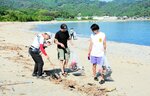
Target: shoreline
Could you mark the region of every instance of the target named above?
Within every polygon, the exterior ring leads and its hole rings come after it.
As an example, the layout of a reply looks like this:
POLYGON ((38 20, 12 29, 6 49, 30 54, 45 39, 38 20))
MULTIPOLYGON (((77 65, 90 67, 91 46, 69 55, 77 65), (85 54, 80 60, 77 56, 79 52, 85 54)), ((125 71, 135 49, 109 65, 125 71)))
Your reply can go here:
POLYGON ((135 21, 150 21, 150 19, 136 19, 138 20, 134 19, 127 19, 123 20, 117 19, 118 20, 110 19, 108 20, 78 20, 72 21, 74 20, 66 21, 68 20, 64 21, 66 20, 62 21, 55 20, 49 21, 34 21, 24 22, 16 21, 12 21, 0 22, 3 23, 33 23, 40 24, 43 23, 41 24, 53 23, 57 23, 68 22, 72 22, 70 23, 75 22, 122 22, 135 21))
MULTIPOLYGON (((78 22, 78 21, 62 21, 62 22, 59 22, 59 21, 52 21, 52 22, 28 22, 28 23, 33 23, 33 26, 32 26, 31 31, 33 31, 33 32, 39 32, 40 33, 40 31, 34 31, 38 25, 41 25, 41 24, 57 24, 57 23, 68 23, 69 22, 70 23, 78 22)), ((131 45, 137 45, 137 46, 145 46, 145 47, 150 47, 150 45, 144 45, 144 44, 135 44, 135 43, 119 42, 119 41, 110 41, 109 39, 108 42, 116 42, 116 43, 121 43, 122 44, 123 43, 123 44, 131 44, 131 45)), ((79 35, 77 36, 78 38, 85 38, 85 39, 88 39, 91 36, 87 37, 87 36, 81 36, 79 35)), ((116 21, 116 22, 128 22, 128 21, 116 21)), ((90 22, 90 21, 79 21, 79 22, 90 22)), ((111 22, 111 21, 104 21, 104 22, 111 22)), ((56 34, 53 31, 52 34, 56 34)), ((100 21, 98 21, 99 23, 100 21)), ((131 22, 129 21, 129 22, 131 22)), ((143 20, 142 20, 143 21, 143 20)), ((145 21, 145 20, 144 21, 145 21)), ((147 20, 146 20, 147 21, 147 20)), ((113 21, 112 21, 113 22, 113 21)), ((136 22, 136 21, 135 21, 136 22)), ((150 22, 150 21, 149 21, 150 22)))
MULTIPOLYGON (((64 23, 67 21, 58 22, 60 21, 55 22, 57 21, 47 21, 49 22, 45 21, 47 22, 43 22, 39 21, 41 22, 0 22, 0 26, 6 25, 9 24, 16 24, 14 23, 19 24, 21 23, 26 24, 30 24, 30 26, 28 26, 29 31, 28 29, 27 32, 32 33, 42 33, 39 31, 37 31, 33 30, 37 28, 35 27, 39 24, 49 24, 60 23, 64 22, 64 23)), ((109 41, 107 42, 116 43, 123 44, 127 44, 135 46, 141 46, 146 47, 150 47, 150 46, 146 45, 138 44, 131 43, 121 42, 113 41, 109 41)), ((78 37, 78 38, 83 39, 89 39, 89 37, 79 36, 78 37)), ((74 21, 69 21, 71 23, 74 21)), ((87 22, 89 21, 85 21, 83 22, 87 22)), ((51 33, 54 34, 56 33, 51 33)), ((77 20, 76 22, 78 22, 77 20)), ((82 22, 81 20, 80 22, 82 22)))

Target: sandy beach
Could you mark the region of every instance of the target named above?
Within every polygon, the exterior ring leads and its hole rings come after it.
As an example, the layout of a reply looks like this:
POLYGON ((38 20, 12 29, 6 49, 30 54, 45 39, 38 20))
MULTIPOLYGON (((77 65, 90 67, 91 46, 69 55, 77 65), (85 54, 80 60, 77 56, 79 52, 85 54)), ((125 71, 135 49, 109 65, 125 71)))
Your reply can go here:
MULTIPOLYGON (((80 61, 85 70, 85 76, 74 76, 70 73, 69 77, 63 78, 61 82, 49 79, 49 77, 43 80, 32 77, 32 72, 34 64, 33 60, 31 58, 28 53, 28 48, 31 44, 35 36, 36 32, 32 31, 37 24, 41 24, 45 22, 0 22, 0 78, 0 96, 150 96, 150 73, 149 75, 150 69, 150 46, 143 46, 131 44, 111 42, 107 41, 107 57, 112 68, 113 72, 112 74, 113 82, 107 82, 103 85, 101 85, 97 82, 93 80, 92 73, 92 69, 91 71, 92 65, 87 59, 89 39, 85 38, 78 38, 78 40, 74 40, 73 42, 77 48, 69 48, 76 51, 80 59, 80 61)), ((57 59, 57 48, 55 44, 53 44, 46 49, 47 52, 50 57, 51 61, 57 66, 54 67, 59 69, 59 62, 57 59)), ((53 70, 52 66, 49 63, 43 55, 44 62, 45 60, 44 70, 53 70)), ((56 23, 54 22, 46 22, 48 23, 56 23)))

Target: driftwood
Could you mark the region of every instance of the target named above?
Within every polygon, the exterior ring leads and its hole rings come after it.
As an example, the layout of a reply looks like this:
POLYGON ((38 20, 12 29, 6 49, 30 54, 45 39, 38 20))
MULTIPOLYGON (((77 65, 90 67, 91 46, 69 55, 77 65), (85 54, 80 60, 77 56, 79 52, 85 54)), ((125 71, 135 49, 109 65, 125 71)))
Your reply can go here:
POLYGON ((26 84, 30 84, 34 82, 20 82, 18 83, 13 83, 0 85, 0 87, 5 86, 10 86, 15 85, 26 84))

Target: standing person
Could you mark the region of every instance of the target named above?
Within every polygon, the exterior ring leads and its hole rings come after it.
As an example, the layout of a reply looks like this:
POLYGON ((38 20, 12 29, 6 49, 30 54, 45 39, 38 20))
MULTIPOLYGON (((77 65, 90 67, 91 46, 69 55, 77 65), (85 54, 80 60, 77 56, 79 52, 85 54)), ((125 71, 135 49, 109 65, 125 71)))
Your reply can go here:
POLYGON ((96 77, 96 68, 97 64, 99 67, 99 71, 102 75, 101 76, 101 81, 98 83, 102 84, 105 83, 104 76, 104 71, 106 70, 103 70, 102 66, 104 62, 104 58, 103 58, 106 51, 106 37, 104 33, 99 31, 99 26, 97 24, 93 24, 91 27, 91 31, 92 30, 94 34, 91 35, 89 50, 88 57, 90 57, 91 62, 93 65, 93 69, 92 67, 94 78, 94 80, 98 81, 98 77, 96 77))
POLYGON ((70 34, 72 40, 73 38, 75 40, 76 33, 73 29, 72 27, 70 30, 70 34))
MULTIPOLYGON (((67 72, 65 72, 66 65, 68 64, 68 61, 70 57, 70 51, 68 47, 68 42, 67 44, 68 40, 69 40, 72 40, 71 39, 68 32, 67 27, 67 25, 66 24, 62 24, 60 27, 61 28, 60 31, 59 31, 56 33, 54 42, 57 44, 58 58, 60 61, 60 65, 62 73, 63 76, 67 76, 67 72)), ((70 42, 72 46, 72 44, 71 41, 70 42)))
POLYGON ((46 52, 44 48, 44 44, 46 41, 47 40, 51 38, 51 34, 47 32, 48 33, 38 34, 37 34, 30 48, 29 47, 29 52, 31 56, 35 63, 34 70, 32 76, 37 76, 37 78, 43 79, 43 75, 42 77, 43 71, 43 67, 44 63, 42 57, 40 53, 44 54, 44 55, 48 60, 49 58, 49 57, 46 52))

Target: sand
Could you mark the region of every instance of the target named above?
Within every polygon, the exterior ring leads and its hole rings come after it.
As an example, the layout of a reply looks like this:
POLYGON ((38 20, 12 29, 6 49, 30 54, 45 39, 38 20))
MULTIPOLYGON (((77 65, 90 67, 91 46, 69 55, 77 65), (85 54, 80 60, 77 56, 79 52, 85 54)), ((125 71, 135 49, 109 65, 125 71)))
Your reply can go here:
MULTIPOLYGON (((115 80, 112 82, 107 82, 103 85, 99 85, 98 82, 94 81, 92 75, 91 64, 87 59, 89 39, 85 38, 79 38, 73 42, 77 48, 70 47, 71 50, 75 50, 79 56, 81 64, 85 69, 85 76, 73 76, 70 72, 70 75, 66 78, 62 78, 61 83, 60 81, 52 80, 48 77, 44 80, 38 79, 31 76, 34 64, 33 60, 31 58, 28 53, 28 46, 30 46, 36 33, 31 30, 35 28, 36 24, 51 23, 56 23, 54 22, 0 22, 0 62, 1 60, 0 67, 0 96, 108 96, 150 96, 149 86, 150 82, 150 74, 149 76, 150 68, 150 46, 143 46, 131 44, 111 42, 107 42, 107 56, 113 70, 112 77, 115 80)), ((56 45, 54 44, 47 48, 46 50, 51 60, 55 64, 55 68, 59 68, 59 62, 57 59, 57 54, 56 45)), ((45 58, 43 55, 44 62, 45 60, 44 70, 52 70, 53 68, 45 58)))

